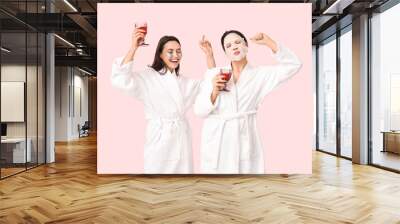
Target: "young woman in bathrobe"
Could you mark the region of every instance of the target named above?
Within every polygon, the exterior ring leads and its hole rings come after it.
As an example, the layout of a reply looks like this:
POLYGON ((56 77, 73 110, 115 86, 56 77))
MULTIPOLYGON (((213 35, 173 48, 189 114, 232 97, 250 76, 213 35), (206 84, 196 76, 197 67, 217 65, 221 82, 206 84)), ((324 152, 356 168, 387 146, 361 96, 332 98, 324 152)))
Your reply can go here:
MULTIPOLYGON (((116 58, 113 63, 112 68, 111 83, 116 87, 123 90, 130 95, 143 102, 147 124, 145 137, 144 156, 144 173, 149 174, 185 174, 193 172, 192 165, 192 150, 191 131, 185 116, 186 111, 191 107, 198 92, 200 82, 186 77, 179 73, 180 62, 182 58, 182 52, 179 40, 173 36, 164 36, 159 40, 152 65, 140 71, 133 71, 134 59, 136 51, 140 48, 145 36, 145 31, 136 27, 133 33, 131 46, 125 57, 116 58)), ((207 57, 207 64, 209 68, 216 67, 212 53, 210 43, 203 37, 200 46, 207 57)))
POLYGON ((265 96, 282 83, 294 75, 301 68, 301 63, 295 54, 281 44, 276 42, 264 33, 259 33, 250 39, 255 44, 268 47, 273 52, 273 56, 279 63, 273 66, 253 66, 249 64, 246 57, 248 49, 248 42, 245 36, 238 31, 232 30, 224 33, 221 38, 222 48, 231 62, 229 66, 213 68, 207 70, 200 92, 196 99, 194 109, 196 114, 205 118, 202 131, 201 148, 201 173, 225 173, 232 174, 243 173, 260 174, 264 173, 264 153, 257 127, 256 113, 259 106, 265 96), (221 69, 231 69, 232 77, 227 83, 221 74, 221 69), (228 91, 223 91, 223 87, 227 87, 228 91))

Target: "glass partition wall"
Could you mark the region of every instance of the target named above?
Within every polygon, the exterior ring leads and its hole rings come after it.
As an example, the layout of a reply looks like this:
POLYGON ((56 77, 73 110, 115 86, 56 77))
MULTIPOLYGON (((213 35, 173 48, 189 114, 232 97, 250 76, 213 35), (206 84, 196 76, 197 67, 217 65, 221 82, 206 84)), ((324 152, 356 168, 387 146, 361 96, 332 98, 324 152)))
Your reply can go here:
MULTIPOLYGON (((45 57, 45 34, 26 24, 20 21, 16 17, 22 15, 17 12, 16 16, 0 10, 0 43, 1 47, 0 66, 1 66, 0 73, 0 103, 1 138, 0 151, 0 179, 4 178, 37 166, 41 164, 45 163, 45 57)), ((23 15, 23 12, 36 13, 43 11, 43 1, 18 1, 18 8, 23 15)), ((7 3, 3 2, 0 7, 7 3)))
POLYGON ((316 52, 317 72, 316 76, 317 92, 317 145, 316 143, 317 150, 349 159, 352 157, 352 99, 352 49, 352 27, 349 25, 318 44, 316 52))
POLYGON ((374 165, 384 168, 400 172, 400 66, 398 54, 400 50, 400 34, 397 29, 400 18, 400 3, 382 12, 374 14, 370 17, 371 27, 371 81, 370 85, 371 89, 370 105, 370 136, 371 140, 370 149, 370 162, 374 165))
POLYGON ((348 158, 352 158, 352 38, 351 25, 341 31, 340 42, 339 56, 340 72, 340 125, 340 152, 341 156, 348 158))
POLYGON ((318 132, 317 134, 318 138, 318 149, 334 154, 336 154, 336 131, 337 133, 336 124, 336 80, 337 76, 336 71, 336 36, 332 36, 320 44, 317 51, 318 57, 317 61, 318 65, 318 69, 317 73, 318 79, 317 83, 318 87, 318 132))
MULTIPOLYGON (((400 64, 398 58, 400 33, 396 29, 398 21, 400 21, 400 4, 390 1, 372 12, 369 18, 368 34, 369 44, 369 63, 368 110, 369 122, 368 127, 369 141, 368 164, 400 173, 400 64)), ((351 24, 316 46, 317 62, 316 68, 317 90, 317 150, 349 159, 352 158, 352 43, 352 29, 351 24)))

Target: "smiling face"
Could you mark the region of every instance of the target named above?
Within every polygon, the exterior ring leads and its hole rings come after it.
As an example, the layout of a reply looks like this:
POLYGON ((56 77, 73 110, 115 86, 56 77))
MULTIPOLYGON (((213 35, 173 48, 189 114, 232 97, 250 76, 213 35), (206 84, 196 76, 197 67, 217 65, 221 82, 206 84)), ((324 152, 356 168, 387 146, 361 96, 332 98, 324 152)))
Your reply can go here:
POLYGON ((179 65, 180 61, 182 57, 181 47, 179 43, 175 41, 168 41, 164 46, 164 47, 161 53, 160 57, 163 61, 166 67, 171 71, 176 69, 179 65))
POLYGON ((247 45, 244 39, 237 34, 235 33, 229 33, 224 39, 224 47, 226 56, 232 61, 239 61, 246 57, 248 49, 247 45))

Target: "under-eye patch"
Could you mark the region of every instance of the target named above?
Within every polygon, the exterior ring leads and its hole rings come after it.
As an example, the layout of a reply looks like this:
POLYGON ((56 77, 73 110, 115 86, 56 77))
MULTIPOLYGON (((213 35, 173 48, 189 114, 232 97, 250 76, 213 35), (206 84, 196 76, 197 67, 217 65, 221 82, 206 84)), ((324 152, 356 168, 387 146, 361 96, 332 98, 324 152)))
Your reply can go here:
POLYGON ((172 59, 173 57, 173 52, 167 52, 167 55, 169 59, 172 59))

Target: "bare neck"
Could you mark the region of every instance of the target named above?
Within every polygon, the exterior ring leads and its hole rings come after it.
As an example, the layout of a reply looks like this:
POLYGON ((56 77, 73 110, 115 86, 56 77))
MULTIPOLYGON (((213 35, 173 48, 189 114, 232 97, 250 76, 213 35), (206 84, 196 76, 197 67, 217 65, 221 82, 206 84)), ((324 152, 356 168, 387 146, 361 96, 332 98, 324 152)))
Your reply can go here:
POLYGON ((231 63, 233 75, 235 82, 238 80, 241 73, 244 68, 248 62, 246 57, 244 58, 239 61, 232 61, 231 63))
POLYGON ((164 66, 164 71, 168 72, 169 70, 170 73, 174 73, 175 69, 171 68, 167 66, 164 66))

